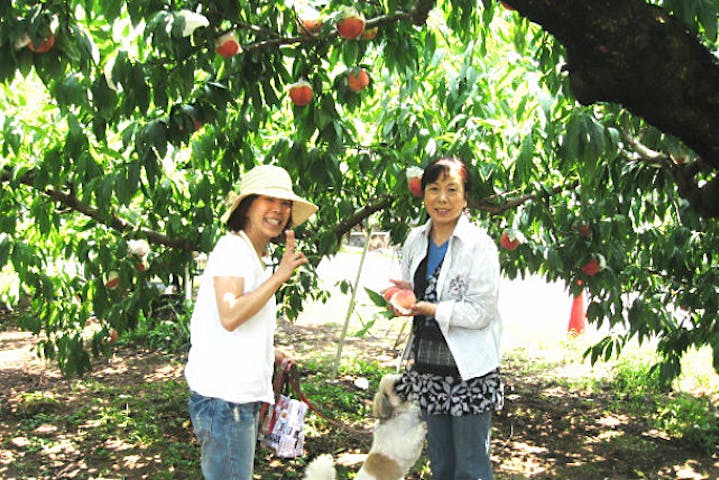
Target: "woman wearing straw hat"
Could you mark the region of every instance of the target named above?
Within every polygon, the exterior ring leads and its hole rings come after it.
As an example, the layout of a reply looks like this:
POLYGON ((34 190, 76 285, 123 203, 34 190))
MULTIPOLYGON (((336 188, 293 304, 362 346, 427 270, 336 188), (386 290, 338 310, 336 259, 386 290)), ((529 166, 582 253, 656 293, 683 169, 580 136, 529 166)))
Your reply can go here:
POLYGON ((229 231, 219 239, 209 256, 201 281, 191 321, 191 344, 185 374, 190 389, 189 410, 194 429, 201 446, 201 467, 205 479, 240 480, 251 479, 257 432, 257 418, 262 402, 273 403, 272 377, 275 355, 273 342, 276 325, 276 310, 275 293, 308 258, 296 250, 294 233, 290 228, 301 224, 317 211, 317 206, 294 194, 290 176, 282 167, 261 164, 246 173, 240 182, 240 192, 222 218, 229 231), (285 250, 281 260, 274 272, 269 271, 262 260, 268 243, 284 234, 285 250))

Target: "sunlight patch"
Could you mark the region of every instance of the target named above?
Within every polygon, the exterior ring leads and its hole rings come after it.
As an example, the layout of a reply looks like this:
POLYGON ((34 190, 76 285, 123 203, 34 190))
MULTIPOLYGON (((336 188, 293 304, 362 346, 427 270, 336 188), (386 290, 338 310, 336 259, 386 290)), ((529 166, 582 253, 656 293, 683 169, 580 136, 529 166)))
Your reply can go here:
POLYGON ((629 418, 625 415, 621 415, 617 416, 613 415, 609 415, 604 417, 597 420, 598 424, 604 427, 611 428, 616 428, 621 425, 629 423, 629 418))
POLYGON ((129 455, 123 458, 123 462, 124 466, 131 469, 137 469, 142 468, 147 466, 147 463, 141 460, 144 458, 140 455, 134 454, 136 455, 129 455))
POLYGON ((105 442, 106 448, 116 451, 122 451, 130 449, 134 447, 133 445, 120 439, 110 439, 105 442))

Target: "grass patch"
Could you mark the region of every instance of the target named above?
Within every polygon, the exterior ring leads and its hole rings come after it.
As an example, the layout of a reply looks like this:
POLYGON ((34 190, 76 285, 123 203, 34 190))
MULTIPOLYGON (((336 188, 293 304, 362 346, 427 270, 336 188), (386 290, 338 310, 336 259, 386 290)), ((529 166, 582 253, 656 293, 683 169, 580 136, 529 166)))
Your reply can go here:
MULTIPOLYGON (((680 381, 668 392, 651 370, 654 359, 650 350, 633 349, 616 360, 591 365, 581 357, 589 338, 561 338, 546 356, 531 348, 507 351, 502 369, 509 384, 507 406, 495 419, 494 463, 496 480, 536 478, 581 478, 591 480, 606 478, 677 478, 675 468, 690 458, 697 458, 697 478, 717 478, 711 467, 719 435, 710 374, 692 382, 705 390, 701 394, 679 390, 680 381)), ((112 364, 92 378, 70 382, 57 381, 41 390, 34 387, 4 402, 0 478, 62 478, 77 469, 77 478, 135 478, 176 479, 199 478, 199 451, 187 413, 187 388, 180 370, 167 367, 183 363, 166 354, 134 351, 128 345, 119 356, 123 365, 112 364)), ((300 479, 306 463, 320 453, 331 453, 337 458, 368 452, 372 437, 361 432, 371 429, 371 401, 383 374, 395 370, 371 354, 344 356, 335 378, 331 373, 334 356, 313 343, 299 363, 303 391, 329 420, 314 414, 308 415, 306 437, 307 456, 294 460, 278 460, 264 449, 257 450, 256 479, 300 479), (368 388, 359 388, 357 379, 367 379, 368 388), (350 428, 342 430, 337 423, 350 428)), ((406 479, 418 480, 431 478, 425 454, 406 479)), ((338 479, 353 478, 360 464, 350 463, 338 466, 338 479)), ((698 369, 684 375, 702 374, 698 369)))

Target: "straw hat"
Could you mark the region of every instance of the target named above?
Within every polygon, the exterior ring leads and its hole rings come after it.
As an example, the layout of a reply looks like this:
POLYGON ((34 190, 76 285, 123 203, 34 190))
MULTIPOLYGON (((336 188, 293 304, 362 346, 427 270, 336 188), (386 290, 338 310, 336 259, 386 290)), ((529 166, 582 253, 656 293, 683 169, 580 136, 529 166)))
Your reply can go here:
POLYGON ((243 199, 252 194, 261 195, 292 201, 292 226, 294 227, 303 223, 319 209, 316 205, 300 197, 293 192, 291 178, 286 170, 280 167, 271 165, 260 165, 253 168, 242 177, 240 184, 240 193, 234 197, 229 208, 220 219, 225 224, 243 199))

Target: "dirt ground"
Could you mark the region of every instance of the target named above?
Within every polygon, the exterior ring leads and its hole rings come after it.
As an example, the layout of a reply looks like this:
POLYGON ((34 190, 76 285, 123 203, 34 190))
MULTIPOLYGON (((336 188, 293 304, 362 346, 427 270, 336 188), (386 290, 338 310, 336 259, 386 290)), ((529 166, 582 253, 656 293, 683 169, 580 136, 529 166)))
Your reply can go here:
MULTIPOLYGON (((505 409, 496 416, 492 455, 497 480, 535 480, 564 479, 591 480, 653 479, 698 480, 719 479, 719 458, 704 455, 651 429, 644 419, 610 413, 609 392, 568 391, 559 377, 550 371, 535 375, 523 375, 516 372, 525 371, 510 358, 505 361, 504 376, 507 385, 505 409)), ((52 477, 26 471, 26 477, 13 475, 13 462, 34 455, 16 434, 18 426, 12 413, 22 392, 52 390, 68 411, 91 399, 90 392, 86 397, 69 388, 56 369, 45 365, 34 357, 31 350, 34 341, 30 334, 11 328, 0 329, 0 455, 0 478, 104 478, 93 476, 93 460, 85 450, 59 452, 41 461, 51 462, 52 477)), ((119 384, 154 380, 183 382, 181 359, 154 352, 118 348, 109 360, 96 368, 90 377, 103 384, 119 384)), ((300 360, 312 352, 325 351, 329 356, 335 353, 336 329, 322 326, 282 325, 278 343, 300 360)), ((342 355, 357 355, 390 361, 395 353, 386 340, 369 337, 363 340, 351 339, 342 355)), ((138 469, 126 461, 115 461, 116 478, 182 478, 165 472, 159 477, 162 467, 138 469)), ((192 443, 192 435, 186 423, 178 423, 176 437, 192 443)), ((367 446, 367 439, 348 432, 341 442, 367 446)), ((78 436, 78 432, 56 431, 46 425, 48 435, 78 436)), ((308 449, 320 451, 327 446, 316 444, 308 449)), ((409 479, 429 478, 416 472, 409 479)))

